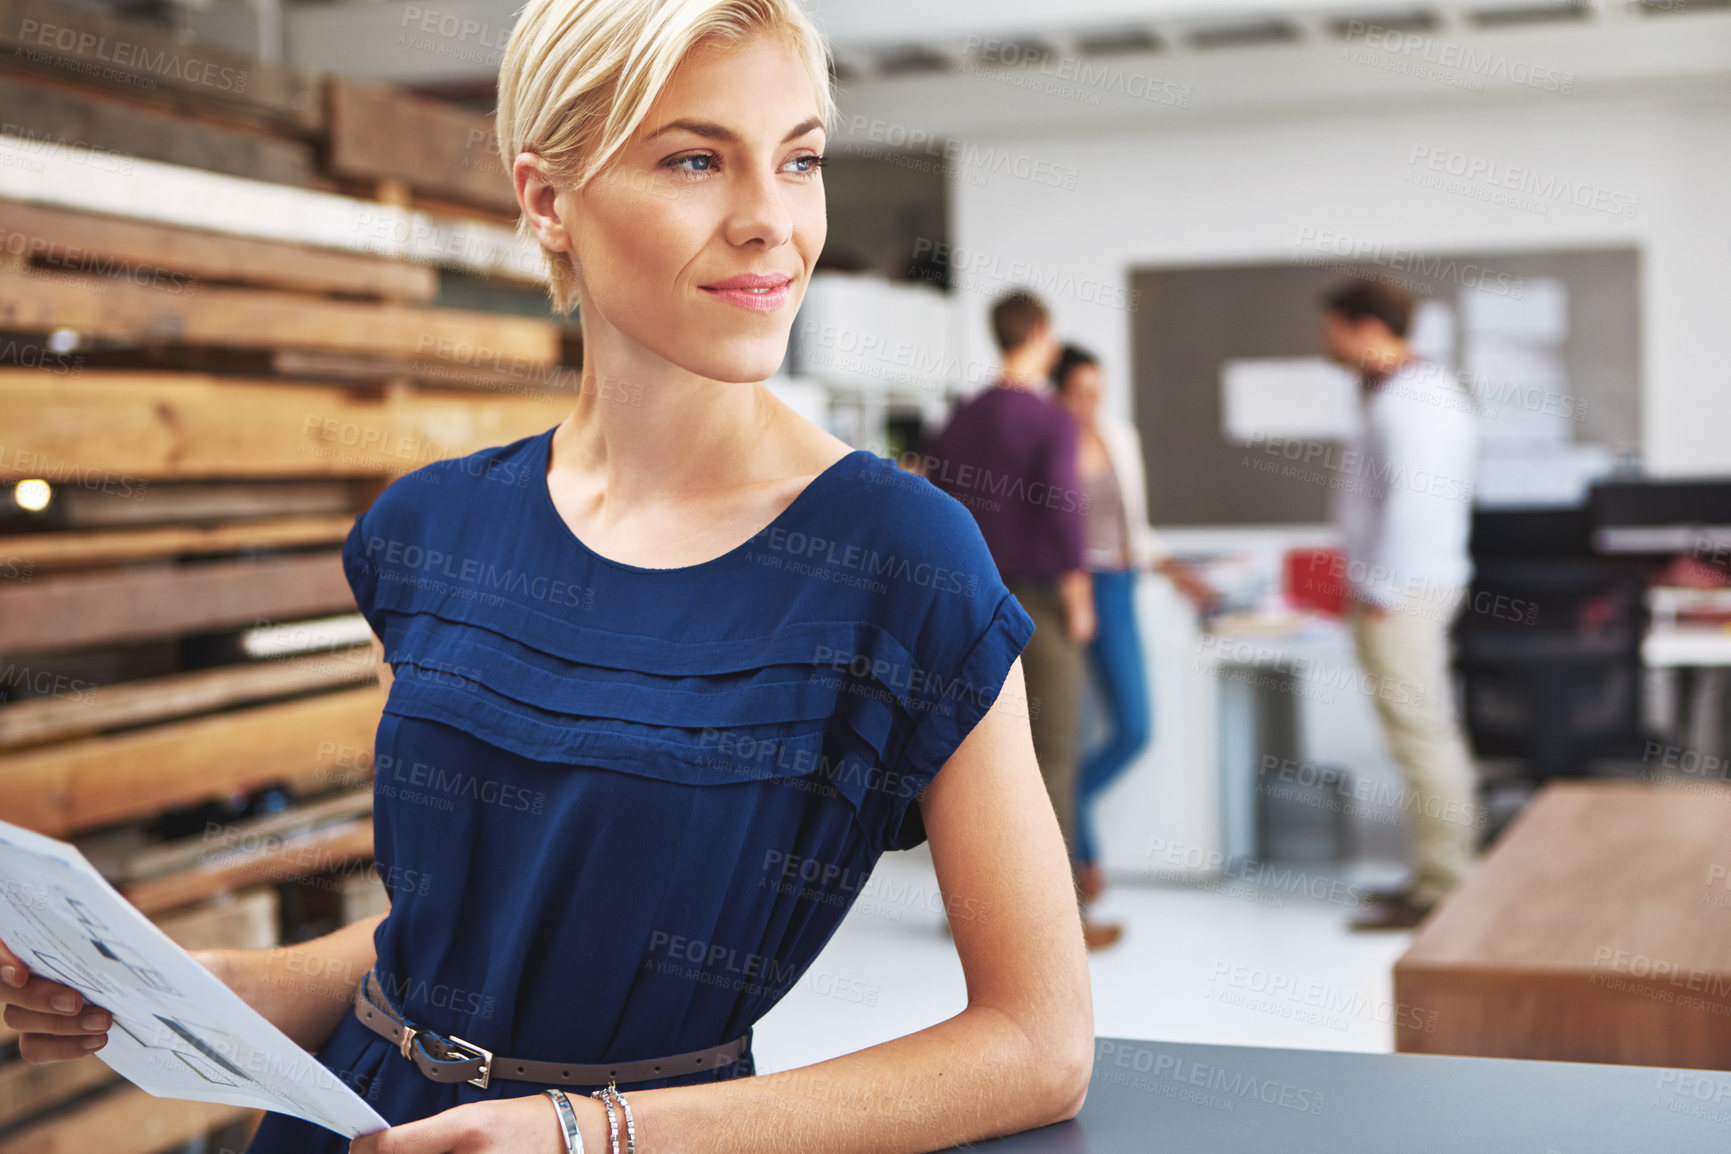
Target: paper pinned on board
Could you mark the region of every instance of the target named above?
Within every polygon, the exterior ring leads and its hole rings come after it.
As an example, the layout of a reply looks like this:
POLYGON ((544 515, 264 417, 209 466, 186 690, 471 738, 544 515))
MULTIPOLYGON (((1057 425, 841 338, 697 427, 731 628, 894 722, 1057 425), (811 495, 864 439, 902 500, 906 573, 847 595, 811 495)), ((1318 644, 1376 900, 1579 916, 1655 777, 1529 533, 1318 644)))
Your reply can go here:
POLYGON ((37 974, 64 983, 113 1015, 108 1044, 96 1055, 124 1078, 155 1096, 258 1108, 302 1118, 350 1138, 386 1129, 388 1124, 354 1090, 269 1022, 169 938, 117 892, 74 847, 0 821, 0 939, 37 974))
POLYGON ((1357 434, 1361 423, 1358 376, 1321 358, 1250 358, 1228 360, 1221 366, 1222 432, 1228 444, 1255 445, 1270 439, 1318 440, 1348 440, 1357 434))
POLYGON ((1478 286, 1463 288, 1459 296, 1464 325, 1470 337, 1489 337, 1509 341, 1551 344, 1560 344, 1567 337, 1567 290, 1562 280, 1550 277, 1527 277, 1522 280, 1520 295, 1495 293, 1478 286))
POLYGON ((1471 345, 1466 356, 1467 376, 1481 409, 1480 433, 1483 440, 1562 445, 1572 441, 1572 421, 1577 402, 1568 393, 1566 368, 1560 352, 1548 346, 1482 341, 1471 345))

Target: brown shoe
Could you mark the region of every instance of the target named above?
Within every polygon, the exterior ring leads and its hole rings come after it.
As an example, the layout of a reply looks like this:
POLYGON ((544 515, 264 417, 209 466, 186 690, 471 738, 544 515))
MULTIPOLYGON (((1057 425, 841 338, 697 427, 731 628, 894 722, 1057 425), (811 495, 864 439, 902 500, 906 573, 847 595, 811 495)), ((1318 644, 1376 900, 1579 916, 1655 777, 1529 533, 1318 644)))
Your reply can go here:
POLYGON ((1123 925, 1116 923, 1103 923, 1084 921, 1083 929, 1086 948, 1090 951, 1098 950, 1112 945, 1119 941, 1123 933, 1123 925))
POLYGON ((1371 906, 1367 911, 1352 919, 1350 929, 1356 931, 1405 930, 1416 928, 1428 917, 1435 907, 1435 903, 1421 903, 1414 901, 1410 895, 1402 895, 1396 899, 1371 906))
POLYGON ((1410 885, 1387 887, 1369 887, 1361 891, 1361 905, 1368 906, 1385 904, 1410 898, 1412 891, 1410 885))
POLYGON ((1097 863, 1091 863, 1077 867, 1076 876, 1077 887, 1084 902, 1091 902, 1098 899, 1106 887, 1103 871, 1097 863))

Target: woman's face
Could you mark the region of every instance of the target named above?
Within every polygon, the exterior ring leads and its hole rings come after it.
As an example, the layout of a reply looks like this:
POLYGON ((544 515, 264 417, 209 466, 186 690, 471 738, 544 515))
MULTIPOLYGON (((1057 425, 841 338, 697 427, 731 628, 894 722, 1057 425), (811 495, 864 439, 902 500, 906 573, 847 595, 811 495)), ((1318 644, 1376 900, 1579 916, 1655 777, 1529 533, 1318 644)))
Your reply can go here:
POLYGON ((586 338, 600 348, 636 347, 706 379, 756 383, 772 375, 783 361, 793 320, 827 234, 825 194, 818 162, 826 142, 809 73, 793 46, 777 35, 761 34, 741 42, 702 44, 687 56, 617 160, 584 189, 561 195, 582 290, 586 338))
POLYGON ((1065 389, 1059 394, 1063 404, 1082 425, 1092 424, 1098 408, 1102 385, 1100 369, 1098 365, 1083 363, 1072 368, 1068 375, 1065 389))

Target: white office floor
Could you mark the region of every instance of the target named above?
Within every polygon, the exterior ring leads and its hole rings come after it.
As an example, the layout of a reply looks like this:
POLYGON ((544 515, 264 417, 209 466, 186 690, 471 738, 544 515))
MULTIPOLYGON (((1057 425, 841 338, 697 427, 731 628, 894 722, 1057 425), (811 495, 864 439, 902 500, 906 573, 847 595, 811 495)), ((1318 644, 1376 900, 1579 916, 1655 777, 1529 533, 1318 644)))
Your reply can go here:
MULTIPOLYGON (((1097 907, 1100 919, 1122 921, 1126 933, 1118 944, 1090 955, 1097 1035, 1173 1041, 1374 1052, 1393 1050, 1393 1015, 1413 1011, 1392 1005, 1392 965, 1411 939, 1408 933, 1351 933, 1346 927, 1352 909, 1301 893, 1317 876, 1297 873, 1272 886, 1233 881, 1206 887, 1113 884, 1097 907)), ((913 1032, 952 1016, 965 1007, 965 985, 953 944, 943 928, 942 906, 928 854, 924 848, 885 855, 842 927, 795 988, 758 1024, 753 1047, 761 1074, 801 1066, 913 1032)), ((1393 881, 1386 870, 1365 869, 1339 876, 1356 885, 1393 881)))

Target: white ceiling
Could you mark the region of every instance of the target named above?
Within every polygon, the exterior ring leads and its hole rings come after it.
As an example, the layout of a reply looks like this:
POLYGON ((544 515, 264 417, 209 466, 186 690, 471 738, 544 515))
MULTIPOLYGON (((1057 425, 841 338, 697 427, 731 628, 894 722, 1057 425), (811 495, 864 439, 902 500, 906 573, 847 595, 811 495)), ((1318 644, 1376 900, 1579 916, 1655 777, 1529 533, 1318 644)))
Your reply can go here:
MULTIPOLYGON (((833 47, 842 70, 843 107, 852 117, 843 141, 866 130, 862 120, 915 127, 939 137, 1058 134, 1119 129, 1154 123, 1193 123, 1212 115, 1283 115, 1337 108, 1363 109, 1410 104, 1465 104, 1490 100, 1552 102, 1684 87, 1731 91, 1731 6, 1657 15, 1623 2, 1587 10, 1581 19, 1484 22, 1464 6, 1407 7, 1408 22, 1384 25, 1373 13, 1303 0, 1309 7, 1240 24, 1279 29, 1279 36, 1205 47, 1231 25, 1216 15, 1208 24, 1182 17, 1143 21, 1157 39, 1152 49, 1103 54, 1088 50, 1090 31, 1072 26, 1044 28, 1032 57, 1021 63, 1013 41, 979 33, 919 41, 930 68, 897 68, 894 52, 884 44, 837 37, 833 47)), ((1083 0, 1083 7, 1124 7, 1126 0, 1083 0)), ((901 5, 911 0, 872 0, 879 5, 901 5)), ((851 8, 859 0, 828 0, 851 8)))
MULTIPOLYGON (((839 72, 843 113, 868 136, 873 121, 940 137, 1096 131, 1222 114, 1258 114, 1406 101, 1551 100, 1652 85, 1731 85, 1731 0, 1088 0, 807 0, 831 42, 839 72)), ((381 78, 434 91, 470 92, 484 105, 521 0, 351 0, 293 4, 285 12, 286 58, 308 68, 381 78)))

